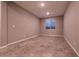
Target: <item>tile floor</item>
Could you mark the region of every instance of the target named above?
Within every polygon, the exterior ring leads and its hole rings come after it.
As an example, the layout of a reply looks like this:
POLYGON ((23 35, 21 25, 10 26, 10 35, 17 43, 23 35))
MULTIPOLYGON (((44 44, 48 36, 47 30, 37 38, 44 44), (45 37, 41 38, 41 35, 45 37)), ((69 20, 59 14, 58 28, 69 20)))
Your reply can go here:
POLYGON ((1 51, 0 52, 0 56, 7 57, 76 57, 77 55, 76 54, 72 49, 67 43, 63 37, 50 37, 44 36, 40 36, 38 37, 24 41, 13 45, 9 46, 1 51))

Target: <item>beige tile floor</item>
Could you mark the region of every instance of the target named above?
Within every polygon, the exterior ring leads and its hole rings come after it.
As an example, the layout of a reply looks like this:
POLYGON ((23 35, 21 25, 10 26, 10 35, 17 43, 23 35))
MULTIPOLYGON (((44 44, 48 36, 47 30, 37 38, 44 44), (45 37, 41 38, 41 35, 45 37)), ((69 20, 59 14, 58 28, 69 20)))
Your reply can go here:
POLYGON ((76 54, 72 49, 67 43, 63 37, 50 37, 44 36, 40 36, 38 37, 24 41, 13 45, 9 46, 5 49, 2 51, 0 51, 0 56, 7 57, 17 57, 15 56, 20 57, 67 57, 65 56, 70 57, 76 57, 77 55, 76 54))

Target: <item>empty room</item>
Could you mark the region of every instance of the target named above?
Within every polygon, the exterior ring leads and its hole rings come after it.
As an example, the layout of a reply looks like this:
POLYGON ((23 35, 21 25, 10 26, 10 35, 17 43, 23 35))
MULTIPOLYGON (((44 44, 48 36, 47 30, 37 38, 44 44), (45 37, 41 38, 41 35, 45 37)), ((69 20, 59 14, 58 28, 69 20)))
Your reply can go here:
POLYGON ((78 57, 79 55, 79 1, 0 1, 0 57, 78 57))

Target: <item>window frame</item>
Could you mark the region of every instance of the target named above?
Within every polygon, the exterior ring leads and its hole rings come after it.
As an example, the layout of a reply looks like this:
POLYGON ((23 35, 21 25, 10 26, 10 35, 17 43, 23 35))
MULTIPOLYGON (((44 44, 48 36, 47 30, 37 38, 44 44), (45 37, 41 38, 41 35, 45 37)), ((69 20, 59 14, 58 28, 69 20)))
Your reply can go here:
POLYGON ((49 19, 45 19, 45 24, 44 22, 45 28, 46 29, 56 29, 56 22, 55 18, 47 18, 49 19))

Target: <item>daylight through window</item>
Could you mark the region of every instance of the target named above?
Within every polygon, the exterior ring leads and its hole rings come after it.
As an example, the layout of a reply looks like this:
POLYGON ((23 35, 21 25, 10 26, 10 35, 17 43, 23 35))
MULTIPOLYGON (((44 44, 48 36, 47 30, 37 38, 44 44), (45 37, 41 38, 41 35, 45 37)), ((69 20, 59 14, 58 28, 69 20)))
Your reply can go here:
POLYGON ((56 27, 56 23, 55 19, 51 18, 50 19, 46 19, 45 22, 45 28, 48 29, 55 29, 56 27))

